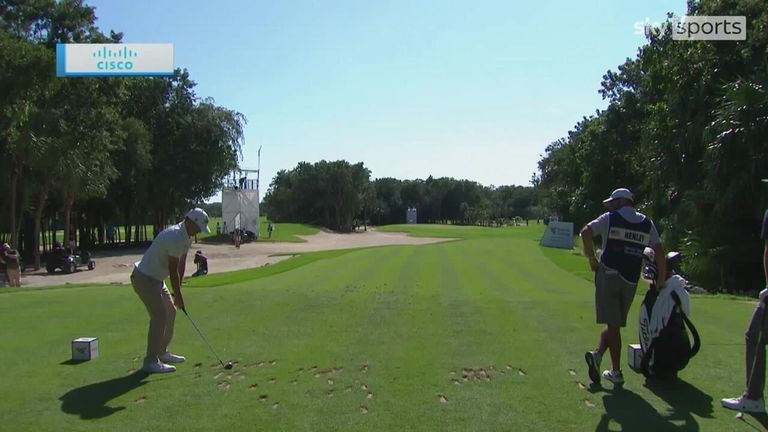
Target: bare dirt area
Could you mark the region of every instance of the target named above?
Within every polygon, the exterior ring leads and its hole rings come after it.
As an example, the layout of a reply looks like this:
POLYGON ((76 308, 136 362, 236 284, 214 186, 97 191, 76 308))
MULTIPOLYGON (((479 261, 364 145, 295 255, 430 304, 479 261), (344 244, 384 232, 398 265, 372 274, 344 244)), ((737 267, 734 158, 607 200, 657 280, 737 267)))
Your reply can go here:
MULTIPOLYGON (((231 244, 214 244, 201 242, 193 245, 187 257, 186 274, 192 274, 195 270, 193 259, 195 250, 201 250, 208 259, 209 274, 259 267, 287 259, 294 255, 308 252, 392 245, 419 245, 436 243, 451 240, 444 238, 424 238, 410 237, 402 233, 393 233, 368 230, 368 231, 343 234, 324 232, 308 236, 299 236, 307 242, 301 243, 283 243, 264 241, 242 244, 239 250, 231 244)), ((21 277, 22 286, 34 287, 73 284, 100 283, 128 283, 133 264, 141 259, 145 249, 128 249, 117 251, 98 251, 91 253, 97 267, 93 270, 83 269, 71 274, 64 274, 60 271, 50 275, 43 269, 33 272, 23 273, 21 277)))

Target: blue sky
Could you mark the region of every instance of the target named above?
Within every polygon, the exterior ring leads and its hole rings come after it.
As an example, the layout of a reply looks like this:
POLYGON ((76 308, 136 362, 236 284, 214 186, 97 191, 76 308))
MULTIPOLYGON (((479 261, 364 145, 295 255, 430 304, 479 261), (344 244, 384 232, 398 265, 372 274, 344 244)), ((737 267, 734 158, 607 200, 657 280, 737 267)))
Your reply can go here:
POLYGON ((197 84, 198 96, 213 97, 219 105, 239 111, 247 117, 243 166, 256 168, 256 150, 262 145, 262 195, 277 170, 294 168, 299 161, 337 160, 362 161, 372 172, 372 177, 425 178, 430 175, 472 179, 486 185, 527 184, 545 147, 568 132, 581 118, 607 106, 598 92, 602 75, 635 55, 645 37, 636 33, 636 22, 662 22, 667 12, 685 14, 685 0, 485 1, 389 0, 385 1, 285 0, 253 1, 103 0, 86 2, 95 7, 100 29, 123 31, 125 43, 174 43, 176 67, 187 68, 197 84))

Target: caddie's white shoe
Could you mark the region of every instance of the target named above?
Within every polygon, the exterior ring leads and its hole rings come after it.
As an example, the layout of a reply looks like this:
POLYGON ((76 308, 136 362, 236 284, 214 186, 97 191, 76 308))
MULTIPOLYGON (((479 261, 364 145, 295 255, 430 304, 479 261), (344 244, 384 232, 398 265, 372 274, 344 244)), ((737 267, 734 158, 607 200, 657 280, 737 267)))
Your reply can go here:
POLYGON ((624 383, 623 373, 619 369, 618 371, 614 370, 605 370, 602 375, 602 377, 610 381, 615 385, 620 385, 624 383))
POLYGON ((185 361, 185 357, 183 356, 173 354, 169 352, 166 352, 166 353, 159 357, 159 360, 164 363, 182 363, 185 361))
POLYGON ((166 373, 175 372, 176 368, 172 365, 168 365, 158 361, 158 362, 145 365, 142 369, 142 371, 152 374, 153 373, 166 373))
POLYGON ((722 406, 729 409, 751 413, 766 413, 764 399, 753 400, 743 395, 737 398, 727 398, 721 399, 722 406))

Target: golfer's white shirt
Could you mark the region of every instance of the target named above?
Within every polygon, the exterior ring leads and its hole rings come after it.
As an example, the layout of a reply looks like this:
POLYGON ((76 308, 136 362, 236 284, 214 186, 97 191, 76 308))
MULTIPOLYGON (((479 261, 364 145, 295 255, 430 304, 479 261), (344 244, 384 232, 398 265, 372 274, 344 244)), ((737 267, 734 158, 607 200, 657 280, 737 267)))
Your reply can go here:
POLYGON ((153 240, 151 245, 142 258, 140 262, 135 263, 136 268, 142 273, 157 280, 162 281, 166 279, 169 275, 168 262, 170 257, 181 258, 181 256, 187 253, 191 246, 192 240, 187 233, 183 221, 164 230, 153 240))

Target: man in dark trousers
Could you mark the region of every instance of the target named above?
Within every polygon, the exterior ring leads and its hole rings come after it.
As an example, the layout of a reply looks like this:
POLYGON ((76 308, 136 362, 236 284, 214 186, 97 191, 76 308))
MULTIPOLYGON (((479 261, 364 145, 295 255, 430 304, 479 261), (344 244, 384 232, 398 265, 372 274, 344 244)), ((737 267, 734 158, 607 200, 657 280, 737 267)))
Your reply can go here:
MULTIPOLYGON (((759 301, 754 311, 748 328, 745 335, 746 379, 746 388, 740 397, 722 399, 721 404, 726 408, 752 413, 765 413, 764 393, 766 364, 765 355, 765 348, 768 337, 768 320, 764 319, 766 307, 766 298, 768 298, 768 209, 764 214, 761 233, 761 238, 763 245, 763 263, 766 286, 759 294, 759 301)), ((762 182, 768 182, 768 179, 763 179, 762 182)))
POLYGON ((605 351, 610 350, 612 368, 603 372, 602 376, 616 385, 623 384, 624 380, 620 366, 621 344, 620 328, 626 326, 627 316, 634 298, 641 271, 644 247, 649 246, 655 251, 658 274, 657 289, 663 288, 665 282, 666 262, 664 253, 657 229, 651 220, 634 209, 634 196, 627 188, 618 188, 603 203, 608 211, 585 226, 580 233, 583 243, 583 252, 588 259, 591 270, 595 273, 595 302, 597 323, 606 325, 600 336, 596 350, 586 352, 585 357, 590 378, 595 385, 600 383, 599 367, 605 351), (602 246, 599 259, 595 257, 593 239, 596 235, 602 237, 602 246))

